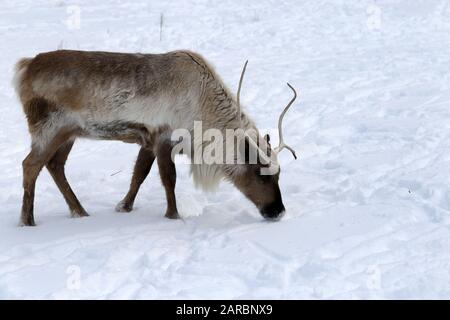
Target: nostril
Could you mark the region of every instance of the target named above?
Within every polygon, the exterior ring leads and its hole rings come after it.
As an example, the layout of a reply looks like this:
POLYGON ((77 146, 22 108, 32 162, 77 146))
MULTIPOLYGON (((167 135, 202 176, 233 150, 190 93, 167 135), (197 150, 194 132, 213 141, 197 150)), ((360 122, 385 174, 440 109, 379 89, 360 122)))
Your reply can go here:
POLYGON ((260 209, 260 212, 263 217, 267 220, 276 221, 280 220, 283 216, 285 212, 285 208, 282 202, 283 201, 275 201, 260 209))
POLYGON ((273 216, 263 215, 263 216, 265 220, 275 222, 281 220, 282 216, 283 218, 284 212, 281 212, 283 213, 273 216))
POLYGON ((284 207, 283 210, 274 212, 267 212, 261 211, 261 213, 264 218, 265 219, 269 221, 278 221, 284 216, 285 212, 284 207))

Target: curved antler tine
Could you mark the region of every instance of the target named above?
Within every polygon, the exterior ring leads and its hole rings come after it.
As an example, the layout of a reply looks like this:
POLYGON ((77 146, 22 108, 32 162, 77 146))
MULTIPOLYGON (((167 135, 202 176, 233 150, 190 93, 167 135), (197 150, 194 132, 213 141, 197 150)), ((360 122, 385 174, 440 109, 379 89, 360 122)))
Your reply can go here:
POLYGON ((239 83, 237 94, 237 105, 238 111, 237 109, 238 117, 239 121, 241 121, 241 114, 240 97, 240 93, 242 85, 243 79, 246 69, 248 62, 248 60, 247 59, 244 65, 243 70, 242 70, 240 78, 239 83))
POLYGON ((285 148, 289 150, 292 154, 295 159, 297 159, 297 156, 295 150, 294 150, 289 146, 283 143, 284 144, 280 145, 273 150, 277 153, 278 153, 283 149, 285 148))
POLYGON ((290 146, 286 145, 285 146, 292 154, 295 160, 297 159, 297 157, 296 153, 290 146))
POLYGON ((279 145, 275 150, 278 154, 283 148, 287 148, 293 155, 296 160, 297 158, 295 151, 292 148, 285 144, 282 131, 282 123, 284 116, 297 97, 297 93, 295 89, 288 83, 287 84, 294 94, 293 98, 291 99, 280 115, 278 123, 279 139, 279 145))
POLYGON ((297 97, 297 93, 294 87, 288 83, 285 84, 288 84, 286 85, 290 87, 294 94, 294 96, 291 100, 290 105, 297 97))

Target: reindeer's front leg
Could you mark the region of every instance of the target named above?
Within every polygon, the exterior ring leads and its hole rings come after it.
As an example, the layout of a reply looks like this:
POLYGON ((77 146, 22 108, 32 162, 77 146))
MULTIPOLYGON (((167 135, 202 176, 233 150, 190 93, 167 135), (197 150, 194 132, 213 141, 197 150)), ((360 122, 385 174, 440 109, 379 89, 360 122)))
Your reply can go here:
POLYGON ((129 190, 124 199, 119 202, 116 207, 116 211, 123 212, 130 212, 133 208, 134 201, 141 185, 148 175, 155 159, 155 156, 152 150, 142 147, 139 152, 134 168, 133 174, 129 190))
POLYGON ((163 142, 158 144, 156 153, 159 170, 163 186, 164 186, 167 200, 167 208, 165 216, 170 219, 179 219, 180 217, 178 213, 176 202, 175 192, 176 176, 176 170, 175 165, 171 157, 172 147, 171 142, 163 142))

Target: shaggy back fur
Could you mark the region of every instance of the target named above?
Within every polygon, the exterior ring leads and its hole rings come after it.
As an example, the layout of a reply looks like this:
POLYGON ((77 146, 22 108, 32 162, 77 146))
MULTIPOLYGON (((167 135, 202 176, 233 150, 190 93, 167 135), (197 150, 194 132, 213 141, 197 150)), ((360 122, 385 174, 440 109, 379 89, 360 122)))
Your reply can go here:
MULTIPOLYGON (((214 128, 224 132, 228 129, 258 129, 243 111, 239 122, 236 100, 210 65, 198 54, 187 51, 176 51, 163 54, 131 54, 61 50, 37 55, 35 58, 24 58, 17 63, 14 81, 15 88, 23 104, 34 146, 44 148, 62 127, 78 128, 84 137, 103 139, 106 133, 117 134, 123 124, 143 124, 150 133, 156 132, 162 127, 167 127, 171 130, 182 128, 193 131, 194 121, 202 121, 203 130, 214 128)), ((229 178, 239 173, 240 165, 212 164, 193 164, 191 170, 195 185, 211 191, 224 177, 229 178)), ((195 148, 205 148, 203 144, 192 143, 195 148)))

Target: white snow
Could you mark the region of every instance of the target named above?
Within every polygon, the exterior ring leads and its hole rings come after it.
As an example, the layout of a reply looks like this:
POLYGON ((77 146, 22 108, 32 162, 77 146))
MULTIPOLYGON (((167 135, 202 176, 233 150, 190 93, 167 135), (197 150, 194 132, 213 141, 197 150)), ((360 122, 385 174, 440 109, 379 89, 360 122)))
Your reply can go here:
POLYGON ((1 0, 0 11, 0 298, 189 298, 450 298, 450 0, 409 0, 213 1, 175 1, 1 0), (69 157, 67 172, 71 185, 91 217, 71 220, 65 202, 45 169, 37 181, 35 211, 38 227, 31 228, 18 227, 22 193, 22 161, 30 147, 25 118, 11 84, 14 63, 20 58, 59 48, 132 52, 163 52, 175 49, 191 49, 205 55, 234 92, 243 62, 250 59, 242 92, 243 104, 260 128, 275 130, 277 117, 292 94, 285 84, 288 80, 300 91, 300 97, 285 118, 285 140, 296 148, 301 159, 293 161, 289 152, 283 152, 280 185, 288 214, 278 223, 265 223, 251 203, 233 187, 224 183, 215 195, 195 190, 186 166, 178 166, 177 197, 183 222, 164 219, 165 197, 155 165, 141 190, 133 213, 115 213, 114 207, 127 190, 138 147, 118 142, 78 141, 69 157), (160 16, 164 15, 160 41, 160 16))

